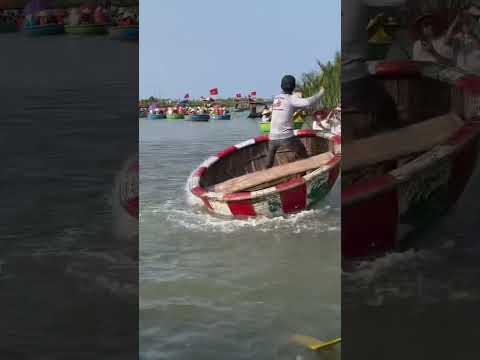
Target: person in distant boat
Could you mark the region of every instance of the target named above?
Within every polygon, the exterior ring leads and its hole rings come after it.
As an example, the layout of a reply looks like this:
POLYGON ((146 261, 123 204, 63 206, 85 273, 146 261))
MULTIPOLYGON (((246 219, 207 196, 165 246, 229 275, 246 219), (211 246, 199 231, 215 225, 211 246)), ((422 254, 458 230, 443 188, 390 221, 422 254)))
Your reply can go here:
POLYGON ((67 19, 68 24, 71 25, 79 25, 80 23, 80 19, 81 17, 79 8, 73 8, 71 9, 70 10, 69 15, 67 19))
POLYGON ((270 122, 271 120, 271 112, 266 105, 264 109, 262 112, 262 117, 261 121, 264 122, 270 122))
POLYGON ((106 22, 106 13, 105 9, 101 6, 97 6, 94 13, 94 20, 95 24, 105 24, 106 22))
POLYGON ((446 65, 451 65, 453 56, 452 48, 448 46, 446 38, 440 35, 435 23, 433 16, 429 14, 419 17, 415 22, 420 36, 413 46, 413 60, 417 61, 439 63, 446 65))
POLYGON ((274 98, 271 122, 270 131, 270 139, 266 162, 266 168, 273 167, 276 152, 280 147, 284 147, 288 148, 292 151, 300 158, 304 158, 308 157, 306 150, 302 142, 294 135, 293 120, 293 115, 296 110, 308 108, 320 101, 324 92, 323 86, 318 93, 311 97, 305 99, 292 94, 296 86, 296 80, 292 75, 287 75, 282 78, 281 85, 282 93, 274 98))
POLYGON ((466 12, 459 15, 454 21, 447 32, 446 39, 447 43, 452 46, 455 60, 455 65, 463 70, 478 73, 480 70, 480 39, 475 34, 475 19, 470 13, 466 12))

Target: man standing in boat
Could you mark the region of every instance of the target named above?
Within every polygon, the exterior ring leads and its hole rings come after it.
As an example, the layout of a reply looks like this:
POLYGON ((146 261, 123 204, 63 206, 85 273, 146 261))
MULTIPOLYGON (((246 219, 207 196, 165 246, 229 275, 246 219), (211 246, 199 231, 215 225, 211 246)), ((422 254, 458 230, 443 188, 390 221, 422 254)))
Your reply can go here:
POLYGON ((293 93, 296 86, 296 80, 292 75, 287 75, 282 78, 281 86, 283 93, 275 97, 273 103, 270 131, 270 139, 266 162, 266 168, 273 167, 276 152, 281 147, 285 147, 296 153, 297 157, 304 158, 308 157, 306 150, 302 142, 294 135, 293 119, 293 115, 296 110, 308 108, 320 101, 324 92, 323 88, 316 94, 309 98, 302 98, 293 93))

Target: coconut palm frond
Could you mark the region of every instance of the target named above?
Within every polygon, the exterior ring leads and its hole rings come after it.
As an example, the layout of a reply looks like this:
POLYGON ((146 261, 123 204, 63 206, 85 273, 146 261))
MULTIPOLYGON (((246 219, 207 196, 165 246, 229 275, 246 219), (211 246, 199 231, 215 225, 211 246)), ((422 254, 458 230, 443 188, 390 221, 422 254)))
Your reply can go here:
POLYGON ((337 53, 333 61, 329 61, 325 63, 318 61, 319 70, 302 74, 300 89, 306 98, 317 93, 322 86, 326 90, 322 102, 322 106, 332 108, 340 104, 341 100, 341 86, 340 82, 341 70, 341 60, 340 53, 337 53))

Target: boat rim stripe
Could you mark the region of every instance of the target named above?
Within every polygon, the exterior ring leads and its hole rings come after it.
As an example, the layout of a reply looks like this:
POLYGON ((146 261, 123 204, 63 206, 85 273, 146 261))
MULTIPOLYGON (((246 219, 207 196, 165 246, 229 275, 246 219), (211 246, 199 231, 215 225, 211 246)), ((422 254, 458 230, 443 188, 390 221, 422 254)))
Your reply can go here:
POLYGON ((236 146, 231 146, 221 151, 217 154, 217 157, 220 159, 225 157, 233 153, 238 150, 236 146))
POLYGON ((393 176, 389 174, 385 174, 371 179, 365 182, 351 185, 344 189, 342 189, 342 206, 349 205, 355 201, 362 198, 368 197, 372 194, 383 192, 396 187, 398 181, 393 176))
POLYGON ((200 186, 196 186, 191 189, 192 194, 200 198, 202 198, 206 196, 204 195, 208 193, 207 192, 204 188, 200 186))
POLYGON ((419 62, 413 61, 401 61, 380 61, 374 64, 373 74, 381 76, 383 75, 387 76, 400 75, 422 75, 422 71, 419 62))
POLYGON ((240 201, 251 200, 252 198, 252 192, 241 192, 239 193, 227 194, 223 196, 223 200, 225 201, 232 202, 240 201))
MULTIPOLYGON (((208 168, 218 161, 218 160, 231 154, 236 151, 249 146, 252 146, 265 141, 269 141, 269 135, 263 135, 247 140, 243 142, 229 147, 220 152, 215 156, 211 156, 202 163, 200 167, 195 170, 192 177, 192 181, 195 181, 197 186, 192 187, 191 191, 195 196, 220 201, 224 200, 226 195, 214 192, 210 192, 203 187, 199 185, 201 180, 208 168), (248 142, 252 142, 248 145, 244 145, 248 142), (243 147, 236 147, 239 145, 243 145, 243 147)), ((314 137, 325 138, 334 143, 335 139, 341 138, 337 135, 334 135, 326 137, 312 130, 297 130, 295 136, 302 137, 314 137)), ((272 186, 268 188, 256 191, 249 192, 251 199, 267 196, 267 194, 278 192, 277 186, 272 186)), ((324 171, 329 171, 341 161, 341 154, 334 154, 334 157, 328 162, 324 171)), ((313 179, 308 177, 308 173, 300 179, 305 184, 313 179)), ((228 201, 237 201, 235 200, 229 199, 228 201)), ((286 185, 290 183, 290 181, 284 184, 286 185)), ((316 175, 319 176, 323 171, 316 175)))
POLYGON ((288 181, 289 182, 279 184, 275 186, 279 194, 285 191, 291 190, 297 187, 306 185, 306 180, 302 177, 300 178, 295 178, 288 181))
POLYGON ((447 142, 447 144, 452 145, 461 145, 475 137, 475 135, 479 133, 480 131, 480 121, 476 120, 472 122, 467 124, 458 130, 447 142))
MULTIPOLYGON (((418 75, 423 76, 424 74, 423 68, 421 62, 409 60, 405 61, 399 60, 401 61, 377 61, 370 64, 371 68, 370 72, 374 75, 382 76, 405 75, 418 75)), ((466 74, 466 75, 455 81, 451 84, 471 95, 480 95, 480 76, 473 74, 466 74)), ((452 69, 458 69, 455 67, 446 67, 445 70, 452 69)), ((441 81, 441 79, 436 79, 441 81)))
POLYGON ((207 167, 205 166, 200 166, 202 167, 197 168, 193 174, 193 177, 196 177, 201 178, 207 169, 207 167))
MULTIPOLYGON (((342 205, 347 205, 361 198, 368 197, 370 194, 377 193, 388 190, 391 186, 395 186, 401 182, 390 172, 388 173, 371 179, 363 183, 351 185, 345 188, 342 188, 342 205)), ((461 147, 465 145, 470 139, 474 138, 474 136, 467 136, 480 133, 480 123, 476 122, 474 124, 466 124, 461 128, 447 141, 436 146, 422 155, 425 156, 431 152, 437 151, 438 148, 448 146, 453 146, 453 148, 443 156, 445 157, 449 156, 461 147), (472 125, 475 129, 475 131, 471 131, 472 125)), ((392 171, 398 171, 401 167, 396 169, 392 171)))
POLYGON ((480 77, 473 75, 467 75, 455 81, 455 86, 462 89, 467 93, 471 95, 476 95, 480 94, 480 77))

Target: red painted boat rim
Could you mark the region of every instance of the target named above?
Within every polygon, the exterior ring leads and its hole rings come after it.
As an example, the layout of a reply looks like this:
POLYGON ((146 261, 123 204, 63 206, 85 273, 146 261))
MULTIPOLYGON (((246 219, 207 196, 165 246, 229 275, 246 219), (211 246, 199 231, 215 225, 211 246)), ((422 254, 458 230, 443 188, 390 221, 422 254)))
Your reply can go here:
POLYGON ((368 63, 369 72, 373 75, 378 76, 393 77, 408 76, 423 77, 430 78, 432 69, 434 74, 443 73, 445 74, 450 73, 441 79, 434 77, 435 79, 449 82, 454 86, 463 90, 471 94, 480 95, 480 76, 473 74, 464 73, 457 68, 448 66, 423 62, 408 60, 404 61, 401 60, 397 61, 373 61, 368 63))
POLYGON ((328 135, 309 130, 294 130, 296 136, 301 138, 308 137, 314 137, 323 138, 329 140, 333 146, 334 150, 334 157, 324 166, 300 178, 293 179, 279 185, 260 190, 248 192, 243 192, 225 195, 223 194, 209 191, 200 185, 201 180, 208 168, 214 164, 220 159, 229 155, 241 149, 264 142, 268 142, 270 140, 268 135, 262 135, 245 141, 220 151, 216 156, 211 156, 200 165, 192 174, 189 180, 189 188, 191 193, 202 200, 210 200, 226 202, 240 202, 260 198, 274 194, 280 194, 281 192, 288 191, 303 186, 321 174, 327 172, 340 165, 341 157, 341 137, 337 135, 328 135))
POLYGON ((450 139, 443 143, 436 146, 429 151, 418 157, 429 157, 432 159, 422 167, 410 173, 407 169, 408 163, 386 174, 375 177, 366 181, 354 184, 342 189, 342 207, 351 205, 371 197, 388 191, 399 184, 405 182, 415 174, 434 163, 442 160, 449 156, 453 156, 464 148, 472 141, 480 136, 480 119, 476 119, 466 124, 455 133, 450 139), (398 174, 403 172, 408 173, 403 179, 398 174), (437 153, 441 156, 432 156, 437 153))

